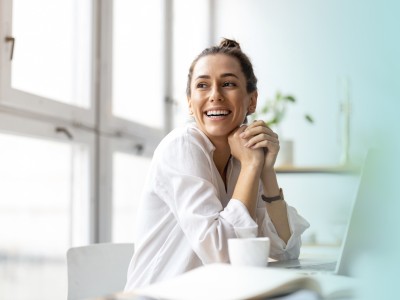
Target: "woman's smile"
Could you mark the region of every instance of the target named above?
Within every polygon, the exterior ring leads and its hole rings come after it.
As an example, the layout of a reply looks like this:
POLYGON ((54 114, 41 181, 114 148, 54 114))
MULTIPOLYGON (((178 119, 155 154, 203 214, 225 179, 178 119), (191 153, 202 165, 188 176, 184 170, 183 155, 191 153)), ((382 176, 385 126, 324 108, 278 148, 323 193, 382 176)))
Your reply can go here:
POLYGON ((217 121, 226 119, 231 113, 231 111, 226 109, 222 109, 216 108, 215 109, 211 109, 204 112, 205 115, 212 120, 217 121))

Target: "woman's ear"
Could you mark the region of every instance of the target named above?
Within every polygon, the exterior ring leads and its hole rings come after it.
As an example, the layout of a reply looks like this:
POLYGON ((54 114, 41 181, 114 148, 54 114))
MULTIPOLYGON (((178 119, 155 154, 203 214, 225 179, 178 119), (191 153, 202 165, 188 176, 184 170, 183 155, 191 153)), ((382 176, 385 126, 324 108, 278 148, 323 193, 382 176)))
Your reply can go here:
POLYGON ((258 91, 255 91, 251 93, 250 99, 248 107, 248 115, 254 113, 256 111, 258 95, 258 91))
POLYGON ((189 114, 192 115, 193 114, 192 107, 192 102, 190 98, 191 97, 187 97, 188 107, 189 114))

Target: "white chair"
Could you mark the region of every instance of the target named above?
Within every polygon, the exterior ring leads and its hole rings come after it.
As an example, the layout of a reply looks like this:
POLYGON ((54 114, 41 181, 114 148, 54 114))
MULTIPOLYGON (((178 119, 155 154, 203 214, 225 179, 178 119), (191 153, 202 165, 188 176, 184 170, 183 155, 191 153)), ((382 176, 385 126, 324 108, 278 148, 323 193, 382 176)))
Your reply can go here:
POLYGON ((134 251, 134 243, 101 243, 99 244, 93 244, 86 246, 70 248, 67 252, 68 286, 68 300, 79 300, 91 297, 96 297, 108 295, 123 290, 126 282, 129 263, 134 251))

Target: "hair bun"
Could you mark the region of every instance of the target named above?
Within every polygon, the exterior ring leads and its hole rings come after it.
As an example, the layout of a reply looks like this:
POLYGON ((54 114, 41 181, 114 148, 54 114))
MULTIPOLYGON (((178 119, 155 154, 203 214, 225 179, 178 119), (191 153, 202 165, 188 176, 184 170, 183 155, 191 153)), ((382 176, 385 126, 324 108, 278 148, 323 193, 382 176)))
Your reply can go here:
POLYGON ((221 41, 219 46, 222 48, 236 48, 241 49, 239 43, 234 40, 232 40, 224 38, 222 41, 221 41))

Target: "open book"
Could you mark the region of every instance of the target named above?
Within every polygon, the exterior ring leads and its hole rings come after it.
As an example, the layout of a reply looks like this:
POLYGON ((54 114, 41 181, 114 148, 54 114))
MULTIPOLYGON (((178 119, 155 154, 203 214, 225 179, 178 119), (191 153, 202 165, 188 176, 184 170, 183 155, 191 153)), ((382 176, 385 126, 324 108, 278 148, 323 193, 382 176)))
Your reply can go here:
POLYGON ((122 293, 116 296, 115 299, 138 299, 137 296, 143 296, 157 299, 174 300, 228 300, 261 299, 285 294, 301 290, 312 290, 325 299, 352 297, 356 284, 354 279, 346 277, 333 275, 318 275, 312 276, 299 274, 292 271, 273 268, 247 267, 245 266, 234 266, 227 264, 210 264, 198 268, 185 273, 174 278, 150 285, 136 290, 130 293, 122 293))

